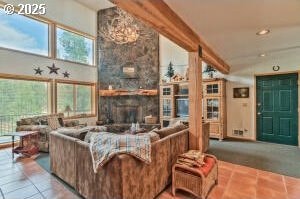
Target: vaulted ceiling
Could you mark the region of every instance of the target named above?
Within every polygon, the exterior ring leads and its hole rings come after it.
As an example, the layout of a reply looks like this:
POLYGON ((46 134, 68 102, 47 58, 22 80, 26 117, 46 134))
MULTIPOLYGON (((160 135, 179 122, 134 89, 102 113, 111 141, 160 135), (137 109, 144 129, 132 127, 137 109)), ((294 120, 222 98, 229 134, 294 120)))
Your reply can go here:
MULTIPOLYGON (((200 35, 211 48, 232 67, 250 67, 255 66, 268 67, 273 65, 288 66, 300 66, 300 0, 253 0, 249 1, 231 0, 209 0, 164 0, 196 33, 200 35), (268 35, 258 36, 255 33, 263 29, 268 29, 271 31, 268 35), (260 54, 267 55, 261 58, 260 54)), ((112 5, 106 0, 78 0, 85 4, 89 4, 89 7, 96 9, 103 9, 112 5)))

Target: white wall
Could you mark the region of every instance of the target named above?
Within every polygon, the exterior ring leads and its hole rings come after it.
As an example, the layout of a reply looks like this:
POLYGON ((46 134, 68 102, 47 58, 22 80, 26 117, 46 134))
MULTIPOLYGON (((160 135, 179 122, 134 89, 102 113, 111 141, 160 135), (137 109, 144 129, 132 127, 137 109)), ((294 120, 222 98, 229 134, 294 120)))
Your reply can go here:
POLYGON ((25 0, 27 1, 21 0, 3 0, 4 2, 9 3, 14 5, 23 4, 34 4, 32 3, 41 4, 46 4, 46 13, 43 17, 73 28, 89 34, 95 36, 97 32, 97 15, 96 11, 94 11, 73 0, 25 0))
MULTIPOLYGON (((265 64, 265 66, 259 65, 254 66, 246 68, 246 67, 231 68, 231 73, 225 78, 228 80, 227 85, 227 104, 228 132, 227 130, 228 135, 232 135, 232 129, 236 128, 239 129, 245 129, 249 132, 244 136, 249 139, 256 139, 255 118, 255 85, 255 75, 266 74, 273 74, 272 65, 265 64), (240 87, 250 87, 250 97, 247 99, 233 99, 233 88, 237 88, 240 87)), ((289 72, 293 72, 299 70, 299 66, 292 66, 286 65, 288 66, 281 66, 279 73, 289 72)))
POLYGON ((161 78, 166 78, 165 75, 167 71, 167 67, 171 61, 174 66, 175 73, 180 73, 178 74, 184 75, 188 65, 188 52, 183 49, 165 37, 161 35, 159 37, 159 46, 160 70, 161 78))
MULTIPOLYGON (((219 73, 214 76, 227 79, 226 89, 227 113, 227 133, 229 137, 234 137, 232 133, 233 129, 244 130, 244 137, 242 138, 256 140, 255 117, 255 98, 254 94, 255 92, 254 88, 255 82, 255 75, 270 73, 275 73, 272 69, 273 63, 260 63, 251 67, 231 67, 230 75, 223 75, 219 73), (233 98, 233 88, 237 88, 240 87, 249 87, 250 91, 249 98, 244 99, 238 98, 233 98)), ((178 46, 171 41, 160 35, 160 61, 162 77, 165 73, 167 67, 170 61, 175 65, 183 65, 181 68, 185 68, 183 66, 188 64, 188 53, 183 49, 178 46)), ((299 66, 286 65, 281 67, 280 72, 285 72, 296 71, 300 69, 299 66)), ((204 62, 203 69, 204 69, 206 64, 204 62)), ((207 77, 203 74, 203 78, 207 77)), ((300 135, 299 138, 300 141, 300 135)))
MULTIPOLYGON (((97 82, 97 68, 80 64, 72 63, 41 56, 33 55, 0 48, 0 73, 21 75, 34 76, 34 68, 39 67, 44 71, 41 77, 44 77, 56 79, 63 79, 62 73, 66 71, 70 72, 70 80, 93 82, 97 82), (53 63, 60 68, 59 75, 49 74, 49 70, 46 66, 52 66, 53 63)), ((73 0, 51 0, 47 1, 41 0, 28 0, 24 2, 24 0, 5 0, 5 2, 16 5, 20 3, 44 3, 46 4, 46 15, 42 16, 58 23, 75 29, 79 31, 84 32, 93 36, 96 36, 97 32, 96 30, 97 26, 97 12, 87 8, 73 0)), ((98 119, 96 118, 89 118, 89 121, 95 121, 98 119)))

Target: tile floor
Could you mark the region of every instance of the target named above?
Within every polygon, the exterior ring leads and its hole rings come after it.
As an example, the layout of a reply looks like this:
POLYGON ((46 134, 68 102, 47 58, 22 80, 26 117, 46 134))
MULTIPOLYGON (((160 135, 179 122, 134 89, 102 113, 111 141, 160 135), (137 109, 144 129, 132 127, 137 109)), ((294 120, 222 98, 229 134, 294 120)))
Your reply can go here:
MULTIPOLYGON (((209 194, 208 199, 300 199, 300 179, 280 175, 251 168, 220 161, 219 162, 219 183, 209 194)), ((80 198, 66 188, 54 177, 40 167, 36 162, 29 158, 23 159, 17 158, 13 163, 12 161, 10 149, 0 149, 0 186, 1 190, 0 195, 0 199, 4 198, 7 199, 20 199, 24 198, 33 199, 47 198, 52 199, 75 199, 80 198)), ((181 199, 196 198, 179 190, 174 198, 171 194, 171 189, 169 186, 165 191, 158 196, 157 199, 181 199)))

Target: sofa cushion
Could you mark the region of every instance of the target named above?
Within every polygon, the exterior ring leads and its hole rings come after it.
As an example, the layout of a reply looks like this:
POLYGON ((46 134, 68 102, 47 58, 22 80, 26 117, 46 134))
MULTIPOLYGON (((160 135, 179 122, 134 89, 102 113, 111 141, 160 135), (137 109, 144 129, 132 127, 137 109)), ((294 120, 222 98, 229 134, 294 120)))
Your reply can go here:
POLYGON ((90 129, 86 127, 82 128, 63 128, 65 127, 57 129, 57 132, 71 137, 77 138, 83 140, 87 132, 89 132, 90 129))
POLYGON ((156 141, 160 139, 159 133, 158 135, 155 131, 159 129, 156 129, 158 128, 154 129, 151 131, 147 133, 141 133, 135 134, 139 136, 147 134, 151 137, 150 138, 151 143, 156 141))
POLYGON ((163 128, 159 130, 154 130, 154 132, 155 132, 161 137, 159 138, 163 138, 170 135, 178 132, 183 130, 187 128, 188 127, 182 124, 178 124, 180 125, 176 125, 172 127, 169 127, 163 128))
POLYGON ((59 129, 57 128, 61 127, 59 123, 58 117, 56 116, 49 116, 47 119, 48 125, 54 130, 59 129))

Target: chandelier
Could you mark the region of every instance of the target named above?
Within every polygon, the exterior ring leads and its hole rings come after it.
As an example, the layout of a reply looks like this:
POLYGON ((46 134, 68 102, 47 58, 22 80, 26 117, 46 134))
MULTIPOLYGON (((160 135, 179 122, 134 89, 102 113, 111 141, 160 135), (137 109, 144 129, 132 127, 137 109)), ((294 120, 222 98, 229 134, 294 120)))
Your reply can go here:
POLYGON ((134 23, 134 19, 124 11, 118 8, 117 8, 116 12, 117 14, 113 19, 108 21, 105 27, 101 27, 103 28, 98 32, 102 35, 101 36, 108 40, 110 40, 116 43, 117 44, 122 44, 131 43, 137 41, 137 40, 139 36, 139 30, 138 26, 134 23))

